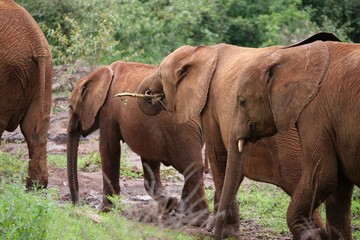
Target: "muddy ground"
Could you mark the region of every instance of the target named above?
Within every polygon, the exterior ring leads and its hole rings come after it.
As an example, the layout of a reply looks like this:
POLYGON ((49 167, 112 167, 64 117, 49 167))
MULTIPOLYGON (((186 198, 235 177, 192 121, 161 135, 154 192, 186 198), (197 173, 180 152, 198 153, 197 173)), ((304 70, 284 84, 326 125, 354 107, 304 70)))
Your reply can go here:
MULTIPOLYGON (((147 193, 144 188, 142 179, 133 179, 121 177, 120 181, 122 198, 130 207, 123 211, 123 215, 129 219, 163 227, 168 227, 181 230, 191 234, 196 234, 201 233, 212 237, 212 233, 203 228, 192 227, 181 224, 177 215, 173 213, 159 218, 156 203, 147 193)), ((66 154, 66 127, 68 115, 67 108, 67 102, 68 92, 72 90, 74 82, 91 71, 94 67, 77 67, 75 70, 65 66, 54 68, 53 90, 57 92, 63 92, 63 94, 54 94, 53 99, 53 104, 47 147, 48 152, 52 154, 66 154)), ((90 205, 96 209, 100 206, 102 197, 102 174, 100 169, 96 168, 90 171, 83 171, 79 170, 79 179, 80 197, 83 203, 90 205)), ((291 239, 289 235, 280 235, 269 232, 263 229, 257 224, 256 220, 246 219, 241 219, 240 233, 241 239, 281 239, 279 240, 291 239)), ((67 201, 70 202, 70 195, 68 186, 66 169, 49 165, 49 187, 58 189, 59 193, 59 201, 63 202, 67 201)), ((26 149, 26 144, 24 138, 19 129, 13 132, 5 132, 2 137, 2 143, 0 150, 10 152, 17 152, 21 149, 26 149)), ((180 197, 183 180, 182 175, 178 174, 175 176, 162 176, 162 181, 169 195, 180 197)), ((99 133, 98 131, 85 138, 82 139, 79 147, 79 154, 89 154, 98 150, 98 139, 99 133)), ((127 160, 134 168, 141 169, 141 164, 139 156, 127 149, 127 160)), ((211 172, 205 175, 205 188, 213 188, 211 172)), ((245 181, 245 184, 251 184, 251 181, 245 181)), ((127 148, 125 145, 121 147, 127 148)))

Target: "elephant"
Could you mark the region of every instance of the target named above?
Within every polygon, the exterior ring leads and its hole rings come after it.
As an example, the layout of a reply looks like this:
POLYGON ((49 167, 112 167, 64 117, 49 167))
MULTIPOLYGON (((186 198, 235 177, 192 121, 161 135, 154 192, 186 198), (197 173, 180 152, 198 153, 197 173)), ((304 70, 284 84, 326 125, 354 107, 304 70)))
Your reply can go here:
POLYGON ((75 205, 79 205, 79 192, 77 172, 77 158, 80 135, 85 137, 96 130, 100 129, 99 146, 103 176, 103 196, 101 210, 109 211, 113 205, 106 196, 120 194, 119 176, 120 172, 120 160, 121 150, 120 141, 126 143, 130 149, 141 157, 144 174, 144 186, 149 195, 157 201, 159 210, 166 212, 173 210, 181 211, 192 220, 189 224, 197 225, 204 224, 210 213, 204 190, 202 148, 203 144, 201 123, 199 117, 195 117, 185 124, 174 124, 170 115, 164 112, 156 117, 149 117, 141 112, 135 98, 119 98, 114 96, 121 91, 134 92, 145 77, 157 70, 156 66, 132 62, 116 61, 110 65, 100 67, 78 81, 75 86, 69 98, 69 117, 67 129, 67 160, 68 180, 72 201, 75 205), (183 187, 180 204, 175 197, 168 197, 160 179, 160 163, 168 166, 172 166, 184 176, 185 182, 183 187))
MULTIPOLYGON (((162 101, 166 105, 166 110, 172 113, 177 122, 185 122, 192 117, 200 114, 203 123, 206 147, 215 186, 215 215, 224 211, 225 200, 220 200, 225 183, 227 186, 227 195, 231 194, 231 199, 225 202, 228 207, 224 227, 222 223, 221 213, 215 231, 215 237, 221 240, 223 228, 225 236, 237 236, 239 225, 239 211, 235 196, 244 176, 254 180, 275 184, 281 188, 292 197, 302 174, 302 151, 299 137, 295 128, 285 133, 276 135, 274 137, 262 140, 254 144, 250 144, 240 164, 232 165, 232 173, 228 174, 228 155, 231 149, 232 133, 231 126, 235 126, 235 119, 237 112, 237 98, 238 90, 237 85, 246 65, 251 61, 261 55, 265 55, 278 50, 282 46, 275 46, 264 48, 247 48, 224 44, 219 44, 211 46, 184 46, 177 49, 166 57, 161 63, 158 71, 147 77, 139 87, 138 92, 147 94, 160 93, 166 93, 162 101)), ((140 110, 149 115, 155 115, 160 113, 163 109, 158 101, 146 98, 139 103, 140 110)), ((304 43, 322 39, 336 40, 336 36, 326 33, 321 33, 303 41, 304 43)), ((318 227, 324 229, 318 210, 314 209, 313 220, 318 227)), ((232 160, 240 162, 240 155, 232 160)))
POLYGON ((12 132, 20 125, 21 131, 25 138, 28 147, 29 159, 28 175, 26 181, 26 186, 29 190, 34 187, 41 188, 46 188, 48 183, 48 175, 46 154, 47 134, 50 119, 52 86, 52 55, 47 41, 43 33, 31 15, 21 6, 11 0, 0 0, 0 86, 0 136, 6 131, 12 132))
POLYGON ((244 70, 237 88, 238 114, 233 131, 237 131, 234 142, 238 141, 246 146, 249 141, 254 142, 264 137, 283 132, 295 126, 299 134, 303 152, 302 168, 303 172, 299 184, 294 193, 287 215, 287 222, 295 239, 352 239, 351 232, 351 206, 352 194, 354 185, 360 186, 360 129, 359 125, 360 113, 360 102, 359 98, 360 88, 359 80, 360 64, 360 45, 356 44, 333 41, 316 41, 310 43, 281 48, 269 54, 263 54, 251 60, 244 70), (327 225, 326 231, 311 225, 304 229, 310 213, 323 202, 325 202, 327 225))

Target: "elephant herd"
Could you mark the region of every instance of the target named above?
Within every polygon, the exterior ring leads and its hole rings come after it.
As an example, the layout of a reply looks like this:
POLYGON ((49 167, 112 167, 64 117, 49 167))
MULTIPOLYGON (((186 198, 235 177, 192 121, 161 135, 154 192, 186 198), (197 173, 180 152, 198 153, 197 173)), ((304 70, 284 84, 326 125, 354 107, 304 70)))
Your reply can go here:
MULTIPOLYGON (((239 226, 239 210, 236 193, 244 177, 277 185, 292 197, 285 217, 294 239, 304 240, 317 239, 351 239, 351 204, 353 188, 360 185, 360 44, 343 43, 331 33, 318 33, 298 43, 288 46, 274 46, 263 48, 247 48, 224 44, 208 46, 183 46, 172 52, 157 66, 131 62, 117 61, 107 66, 102 66, 78 80, 69 98, 69 117, 67 131, 67 163, 69 186, 73 204, 80 204, 77 173, 77 159, 79 140, 95 131, 100 130, 99 148, 103 175, 103 197, 101 209, 105 212, 111 210, 112 205, 107 196, 120 194, 119 176, 120 172, 121 141, 141 157, 144 174, 144 186, 149 195, 158 202, 159 209, 165 212, 175 211, 183 213, 186 223, 214 230, 215 239, 238 236, 239 226), (184 176, 184 184, 180 200, 167 196, 160 178, 160 164, 172 166, 184 176), (204 166, 202 150, 204 146, 215 184, 214 211, 212 218, 205 195, 203 176, 204 166), (122 92, 138 93, 142 98, 115 97, 122 92), (318 206, 325 202, 326 222, 321 219, 318 206)), ((5 131, 13 131, 19 124, 27 142, 30 157, 27 187, 31 188, 34 182, 46 188, 48 179, 46 156, 46 145, 51 103, 52 58, 47 41, 34 20, 26 10, 11 0, 0 0, 0 135, 5 131)))

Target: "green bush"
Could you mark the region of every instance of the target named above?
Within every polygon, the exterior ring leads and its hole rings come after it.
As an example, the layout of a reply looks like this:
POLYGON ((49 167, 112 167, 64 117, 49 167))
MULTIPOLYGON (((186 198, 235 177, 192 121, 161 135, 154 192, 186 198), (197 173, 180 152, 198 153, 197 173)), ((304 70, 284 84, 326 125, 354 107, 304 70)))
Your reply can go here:
POLYGON ((80 0, 76 1, 68 0, 34 0, 30 1, 21 0, 17 1, 22 5, 32 14, 43 30, 51 46, 55 64, 72 64, 80 60, 88 64, 108 64, 116 60, 134 61, 157 64, 168 54, 175 49, 183 45, 205 45, 223 42, 236 45, 255 47, 274 45, 285 45, 302 39, 318 31, 332 31, 344 41, 360 39, 360 24, 357 18, 359 3, 353 0, 347 0, 345 5, 332 0, 328 3, 323 1, 299 0, 252 1, 248 0, 200 0, 196 1, 188 0, 180 1, 158 0, 80 0))

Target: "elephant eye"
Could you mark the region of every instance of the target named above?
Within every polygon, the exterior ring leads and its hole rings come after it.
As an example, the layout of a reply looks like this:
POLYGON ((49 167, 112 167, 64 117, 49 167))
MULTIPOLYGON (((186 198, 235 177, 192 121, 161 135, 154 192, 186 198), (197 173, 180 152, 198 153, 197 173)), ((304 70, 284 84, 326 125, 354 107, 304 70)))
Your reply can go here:
POLYGON ((245 100, 241 97, 239 97, 239 105, 244 108, 248 105, 247 104, 246 100, 245 100))
POLYGON ((177 76, 178 74, 178 79, 180 80, 184 78, 187 74, 190 67, 189 65, 185 65, 178 71, 177 76))
POLYGON ((159 76, 160 82, 162 80, 160 68, 157 73, 158 78, 159 76))
POLYGON ((267 83, 271 83, 270 82, 274 75, 275 71, 276 65, 274 65, 270 67, 268 71, 268 74, 267 83))
POLYGON ((89 84, 85 84, 81 89, 81 97, 83 100, 86 96, 88 92, 88 88, 87 85, 89 84))

